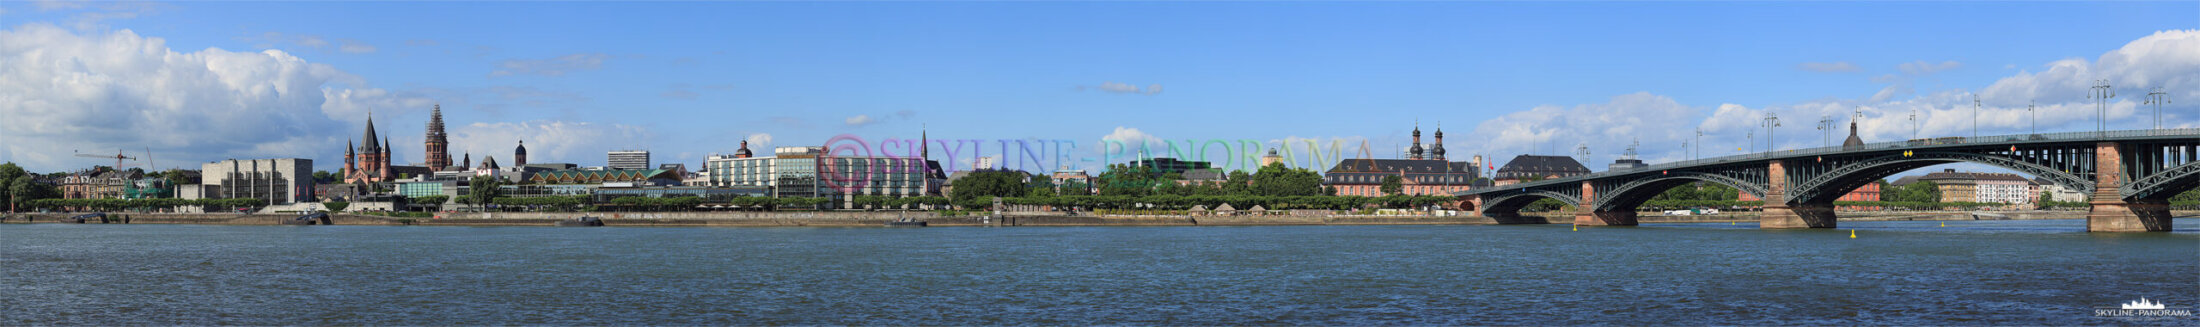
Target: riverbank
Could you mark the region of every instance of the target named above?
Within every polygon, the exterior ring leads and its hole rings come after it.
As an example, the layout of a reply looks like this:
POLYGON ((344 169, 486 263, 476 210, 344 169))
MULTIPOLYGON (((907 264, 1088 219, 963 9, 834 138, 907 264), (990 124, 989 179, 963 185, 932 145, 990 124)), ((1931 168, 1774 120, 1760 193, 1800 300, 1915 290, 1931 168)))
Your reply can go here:
MULTIPOLYGON (((335 225, 436 226, 554 226, 557 221, 583 216, 601 217, 605 226, 665 227, 884 227, 886 222, 907 218, 923 221, 938 227, 967 226, 1276 226, 1299 225, 1474 225, 1507 224, 1571 224, 1572 215, 1526 216, 1519 220, 1502 222, 1487 217, 1338 215, 1332 216, 1266 215, 1250 216, 1137 216, 1041 215, 1019 214, 996 217, 970 216, 941 216, 932 212, 845 212, 687 212, 665 213, 455 213, 439 218, 400 218, 355 214, 333 214, 328 222, 335 225)), ((2018 211, 1992 212, 1993 216, 1974 216, 1970 211, 1874 211, 1841 213, 1843 221, 2019 220, 2084 219, 2086 211, 2018 211)), ((296 216, 289 214, 244 214, 110 213, 110 223, 129 224, 275 225, 296 216)), ((1756 212, 1712 215, 1670 216, 1647 213, 1637 218, 1640 223, 1724 223, 1757 222, 1756 212)), ((10 214, 1 223, 69 223, 68 218, 82 213, 10 214)), ((2199 211, 2177 211, 2177 217, 2195 216, 2199 211)))

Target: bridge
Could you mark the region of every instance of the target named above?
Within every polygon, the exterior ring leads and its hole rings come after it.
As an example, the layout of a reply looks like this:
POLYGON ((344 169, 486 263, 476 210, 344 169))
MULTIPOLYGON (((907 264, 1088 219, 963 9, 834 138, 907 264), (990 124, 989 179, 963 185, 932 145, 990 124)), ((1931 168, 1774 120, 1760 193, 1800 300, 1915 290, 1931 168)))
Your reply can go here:
POLYGON ((2089 232, 2172 231, 2168 199, 2200 184, 2200 129, 2135 130, 1938 138, 1766 152, 1676 162, 1458 192, 1460 208, 1501 221, 1519 221, 1521 208, 1540 199, 1554 199, 1573 207, 1576 225, 1636 226, 1637 207, 1668 189, 1700 181, 1726 185, 1764 200, 1760 228, 1835 228, 1834 200, 1864 185, 1902 172, 1940 164, 1967 162, 2001 167, 2042 178, 2056 185, 2090 194, 2089 232))

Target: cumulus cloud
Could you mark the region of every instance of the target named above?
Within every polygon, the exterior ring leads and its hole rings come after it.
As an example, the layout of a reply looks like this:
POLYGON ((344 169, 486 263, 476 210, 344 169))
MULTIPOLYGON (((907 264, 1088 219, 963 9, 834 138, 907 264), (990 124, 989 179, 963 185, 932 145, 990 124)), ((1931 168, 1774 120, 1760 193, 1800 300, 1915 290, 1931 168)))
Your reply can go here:
POLYGON ((283 51, 233 52, 219 49, 179 52, 169 49, 163 39, 141 36, 129 30, 80 34, 48 24, 35 23, 0 32, 0 71, 0 118, 0 146, 16 160, 37 170, 54 171, 90 165, 68 156, 67 152, 152 147, 158 156, 185 162, 240 158, 306 157, 328 159, 342 152, 343 133, 325 133, 349 128, 370 107, 396 111, 425 99, 410 99, 368 86, 363 79, 325 64, 311 63, 283 51))
POLYGON ((1860 70, 1858 66, 1850 62, 1843 61, 1839 62, 1806 62, 1798 65, 1797 68, 1805 71, 1822 72, 1852 72, 1860 70))
POLYGON ((1153 84, 1143 88, 1125 83, 1114 82, 1105 82, 1097 86, 1078 86, 1078 90, 1096 90, 1109 93, 1120 94, 1155 95, 1162 92, 1162 86, 1158 84, 1153 84))
MULTIPOLYGON (((1497 117, 1483 122, 1465 139, 1478 141, 1447 145, 1447 150, 1456 153, 1529 153, 1551 155, 1572 154, 1577 146, 1586 145, 1600 158, 1607 158, 1636 139, 1646 144, 1673 144, 1666 147, 1675 147, 1693 135, 1694 124, 1687 123, 1702 117, 1700 108, 1683 105, 1668 97, 1644 92, 1617 96, 1605 103, 1578 105, 1570 108, 1552 105, 1546 105, 1497 117)), ((1588 162, 1592 166, 1602 166, 1596 162, 1588 162)), ((1510 158, 1493 158, 1500 161, 1510 158)))
POLYGON ((497 65, 497 69, 487 75, 493 77, 528 74, 532 74, 544 76, 561 76, 569 72, 598 69, 611 56, 601 53, 578 53, 545 59, 530 59, 526 60, 510 59, 502 61, 497 65))
POLYGON ((509 164, 514 149, 523 140, 528 149, 530 163, 564 162, 588 166, 605 164, 605 152, 648 144, 658 138, 647 128, 633 125, 542 120, 519 122, 475 123, 456 127, 450 131, 451 150, 454 154, 470 153, 476 163, 489 156, 500 157, 499 162, 509 164))

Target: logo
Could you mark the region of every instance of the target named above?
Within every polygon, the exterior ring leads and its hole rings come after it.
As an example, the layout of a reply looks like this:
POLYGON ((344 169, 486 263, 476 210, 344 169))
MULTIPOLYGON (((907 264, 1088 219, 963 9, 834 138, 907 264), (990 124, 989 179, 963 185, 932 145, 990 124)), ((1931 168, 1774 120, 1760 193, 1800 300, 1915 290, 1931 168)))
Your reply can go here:
POLYGON ((2140 297, 2139 299, 2124 303, 2116 307, 2096 307, 2093 314, 2098 317, 2192 317, 2191 307, 2171 307, 2159 302, 2140 297))

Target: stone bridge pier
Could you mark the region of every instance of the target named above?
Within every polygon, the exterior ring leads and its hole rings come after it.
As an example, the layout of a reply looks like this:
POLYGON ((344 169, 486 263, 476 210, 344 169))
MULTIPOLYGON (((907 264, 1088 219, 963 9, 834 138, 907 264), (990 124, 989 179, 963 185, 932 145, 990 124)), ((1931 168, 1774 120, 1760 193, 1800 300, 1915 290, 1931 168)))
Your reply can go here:
POLYGON ((1638 226, 1637 213, 1632 210, 1604 211, 1597 210, 1597 198, 1596 191, 1592 183, 1588 181, 1582 181, 1582 203, 1577 208, 1574 219, 1574 224, 1578 226, 1638 226))
POLYGON ((2087 231, 2092 232, 2126 232, 2173 231, 2168 200, 2126 199, 2119 191, 2125 181, 2121 180, 2124 167, 2123 151, 2117 142, 2100 142, 2095 145, 2096 175, 2096 187, 2089 203, 2091 208, 2087 218, 2087 231))
POLYGON ((1786 172, 1785 162, 1781 160, 1774 160, 1769 162, 1768 179, 1769 187, 1767 193, 1762 199, 1765 204, 1760 215, 1760 229, 1817 228, 1836 228, 1837 216, 1831 204, 1790 204, 1786 196, 1789 187, 1786 172))

